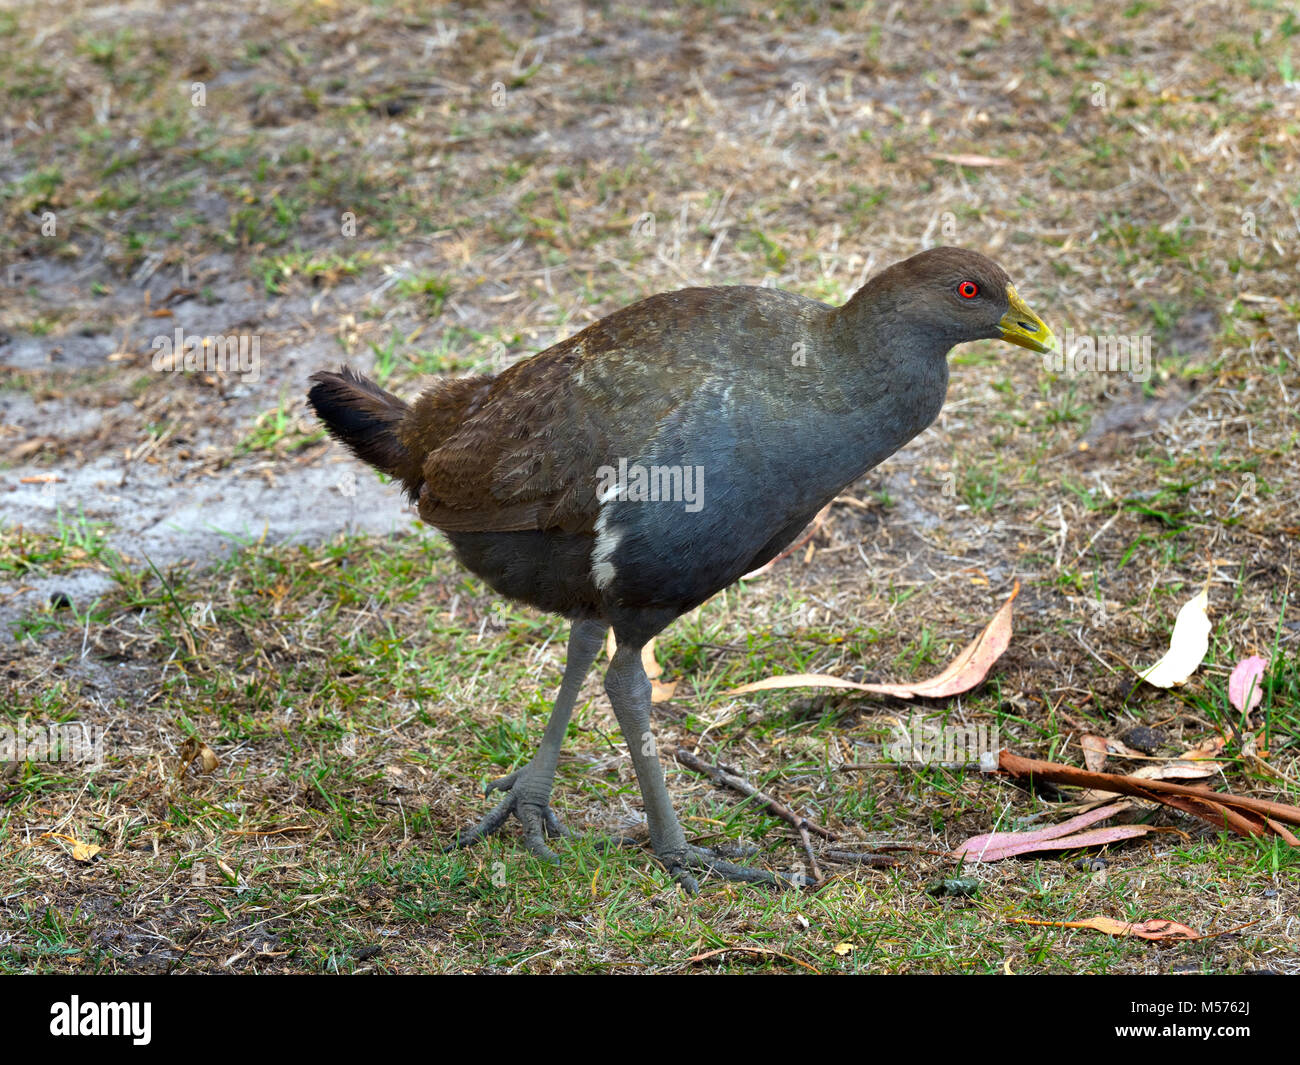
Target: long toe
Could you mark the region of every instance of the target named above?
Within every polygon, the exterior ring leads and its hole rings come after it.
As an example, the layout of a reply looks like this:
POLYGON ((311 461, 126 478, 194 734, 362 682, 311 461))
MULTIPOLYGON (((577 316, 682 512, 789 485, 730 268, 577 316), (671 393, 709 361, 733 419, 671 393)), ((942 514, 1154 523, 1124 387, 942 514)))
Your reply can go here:
POLYGON ((509 795, 470 828, 460 831, 454 841, 443 848, 447 852, 468 847, 499 830, 509 818, 514 809, 515 801, 513 795, 509 795))
POLYGON ((571 834, 549 805, 545 807, 544 816, 546 836, 553 838, 568 838, 571 834))
POLYGON ((559 864, 559 856, 547 846, 545 841, 548 820, 554 820, 558 826, 558 821, 549 808, 526 802, 519 802, 514 809, 523 827, 523 836, 526 849, 536 857, 551 864, 559 864))
MULTIPOLYGON (((809 887, 814 885, 814 881, 800 873, 773 872, 735 863, 714 850, 688 844, 684 852, 670 856, 659 858, 673 876, 689 894, 696 894, 699 885, 689 870, 697 870, 736 882, 768 884, 784 888, 809 887)), ((738 850, 743 854, 752 854, 755 850, 741 846, 738 850)))

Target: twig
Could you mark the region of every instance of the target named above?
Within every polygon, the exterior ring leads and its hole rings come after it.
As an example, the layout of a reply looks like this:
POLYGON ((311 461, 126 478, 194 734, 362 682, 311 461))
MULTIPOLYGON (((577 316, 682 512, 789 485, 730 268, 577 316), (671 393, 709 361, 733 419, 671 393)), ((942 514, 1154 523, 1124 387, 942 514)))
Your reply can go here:
POLYGON ((164 975, 170 975, 182 963, 204 935, 204 931, 200 930, 194 936, 179 957, 175 958, 170 964, 166 970, 164 975))
POLYGON ((730 767, 708 764, 680 746, 674 750, 674 757, 680 763, 711 778, 715 783, 735 790, 748 797, 756 799, 774 815, 785 821, 798 831, 815 881, 821 881, 823 877, 814 854, 809 833, 814 833, 829 841, 837 838, 833 832, 798 814, 777 800, 753 786, 730 767))
POLYGON ((1117 509, 1115 513, 1095 532, 1083 549, 1081 549, 1072 561, 1071 565, 1074 566, 1088 553, 1096 542, 1115 522, 1120 515, 1121 510, 1117 509))
POLYGON ((824 852, 824 858, 832 861, 849 862, 874 868, 892 868, 899 864, 898 859, 885 855, 871 853, 846 851, 834 849, 829 849, 824 852))

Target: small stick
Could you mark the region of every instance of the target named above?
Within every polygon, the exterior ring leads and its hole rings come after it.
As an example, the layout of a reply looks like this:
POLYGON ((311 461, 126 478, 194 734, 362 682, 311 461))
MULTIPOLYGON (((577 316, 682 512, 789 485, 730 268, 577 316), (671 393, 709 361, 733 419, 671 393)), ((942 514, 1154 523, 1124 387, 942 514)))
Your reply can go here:
POLYGON ((874 868, 892 868, 899 864, 898 860, 887 855, 859 852, 855 852, 832 849, 828 849, 823 856, 832 861, 850 862, 874 868))
POLYGON ((813 851, 809 832, 815 833, 828 841, 838 838, 833 832, 809 820, 755 787, 740 776, 734 769, 720 765, 711 766, 690 752, 679 746, 674 750, 674 757, 680 763, 709 777, 717 784, 728 787, 760 802, 774 815, 785 821, 798 831, 815 880, 819 881, 823 879, 813 851))
POLYGON ((203 938, 204 932, 201 930, 195 934, 180 956, 173 960, 166 970, 165 975, 169 975, 182 963, 197 944, 203 938))

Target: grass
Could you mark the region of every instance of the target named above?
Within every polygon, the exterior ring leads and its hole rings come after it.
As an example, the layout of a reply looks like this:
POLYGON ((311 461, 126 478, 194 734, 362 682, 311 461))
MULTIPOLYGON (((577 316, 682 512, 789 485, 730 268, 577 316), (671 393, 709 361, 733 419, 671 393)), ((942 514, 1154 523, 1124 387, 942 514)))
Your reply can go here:
MULTIPOLYGON (((496 601, 461 573, 438 538, 408 535, 377 550, 365 540, 343 538, 318 548, 250 545, 213 568, 193 564, 122 578, 88 618, 95 656, 110 661, 126 651, 156 682, 149 716, 175 738, 163 751, 140 749, 131 736, 129 697, 103 707, 109 763, 79 784, 76 770, 27 762, 6 784, 9 816, 75 785, 86 789, 67 834, 111 846, 111 855, 70 873, 116 896, 163 877, 175 885, 162 910, 199 968, 232 946, 247 950, 254 971, 458 970, 633 971, 681 968, 685 957, 738 944, 779 952, 709 962, 732 971, 805 965, 840 972, 1000 972, 1009 956, 1040 971, 1122 972, 1144 965, 1149 946, 1009 923, 1010 916, 1076 921, 1100 912, 1135 919, 1149 915, 1151 896, 1188 923, 1222 926, 1297 870, 1298 856, 1288 848, 1211 835, 1170 837, 1113 855, 1101 874, 1073 869, 1076 854, 972 870, 980 887, 973 898, 937 899, 927 890, 949 863, 919 854, 869 876, 842 869, 816 896, 711 884, 698 904, 682 899, 640 849, 602 851, 597 844, 615 811, 637 804, 635 785, 594 678, 573 721, 558 776, 557 807, 582 835, 560 845, 564 866, 553 869, 527 856, 509 832, 472 851, 441 853, 440 844, 480 811, 479 784, 523 764, 538 741, 560 665, 563 625, 496 601), (181 741, 193 735, 221 754, 216 773, 179 772, 181 741), (285 915, 248 930, 255 914, 285 915)), ((752 781, 865 842, 893 838, 938 848, 987 828, 991 806, 1050 816, 1050 804, 1020 800, 969 769, 936 767, 872 772, 870 783, 827 762, 828 753, 880 741, 885 725, 852 700, 788 694, 738 708, 721 693, 774 671, 820 670, 833 661, 881 660, 882 635, 844 622, 755 631, 741 643, 721 644, 758 605, 743 587, 723 594, 671 633, 659 653, 690 690, 667 707, 659 725, 665 746, 707 733, 704 752, 752 764, 752 781)), ((20 903, 8 912, 18 936, 0 951, 0 968, 22 971, 117 970, 121 952, 86 947, 91 928, 132 927, 128 918, 20 903)), ((669 775, 690 835, 701 842, 759 841, 761 862, 791 869, 801 858, 783 825, 759 807, 715 791, 679 769, 669 775)), ((1300 679, 1292 662, 1269 675, 1265 707, 1276 752, 1293 750, 1300 721, 1300 679)), ((10 827, 5 875, 22 892, 72 862, 61 843, 15 838, 10 827)), ((963 719, 989 717, 1016 748, 1041 742, 1053 732, 1002 708, 1013 675, 967 703, 963 719)), ((1270 941, 1247 934, 1181 950, 1214 970, 1263 964, 1270 941)), ((918 676, 951 656, 953 644, 927 628, 888 659, 888 673, 918 676)), ((1212 680, 1189 703, 1188 717, 1224 725, 1221 683, 1212 680)), ((79 643, 85 622, 76 618, 41 638, 48 651, 79 643)), ((1219 646, 1206 665, 1210 678, 1233 653, 1219 646)))
MULTIPOLYGON (((66 514, 60 506, 56 509, 52 528, 32 530, 21 526, 0 526, 0 572, 16 578, 31 574, 54 574, 87 567, 106 568, 120 561, 107 539, 108 523, 91 521, 80 511, 74 516, 66 514)), ((50 481, 49 488, 57 490, 57 485, 50 481)))

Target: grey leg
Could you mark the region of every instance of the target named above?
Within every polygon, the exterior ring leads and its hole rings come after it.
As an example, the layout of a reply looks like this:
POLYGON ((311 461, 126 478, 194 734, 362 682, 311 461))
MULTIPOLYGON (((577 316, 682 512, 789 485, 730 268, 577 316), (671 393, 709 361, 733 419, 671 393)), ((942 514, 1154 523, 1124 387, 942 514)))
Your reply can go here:
POLYGON ((643 799, 651 844, 657 858, 689 894, 698 893, 698 883, 688 870, 692 867, 702 868, 731 880, 783 884, 802 884, 802 880, 733 864, 712 851, 688 844, 674 810, 668 793, 650 725, 651 685, 642 668, 640 647, 620 645, 606 674, 605 686, 631 755, 643 799))
POLYGON ((523 825, 525 846, 536 856, 550 862, 558 862, 558 856, 545 844, 545 836, 563 836, 564 830, 549 805, 558 759, 570 717, 585 678, 602 647, 607 627, 605 621, 581 620, 572 623, 562 683, 541 742, 532 759, 519 770, 488 784, 486 791, 500 790, 508 792, 506 798, 471 828, 460 833, 448 850, 468 846, 498 830, 513 813, 523 825))

